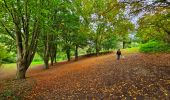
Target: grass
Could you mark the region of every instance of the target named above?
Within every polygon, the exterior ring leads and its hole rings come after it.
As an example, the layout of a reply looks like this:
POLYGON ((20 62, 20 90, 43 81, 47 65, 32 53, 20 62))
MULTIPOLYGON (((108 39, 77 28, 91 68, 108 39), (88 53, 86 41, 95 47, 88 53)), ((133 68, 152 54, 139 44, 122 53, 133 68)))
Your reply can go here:
MULTIPOLYGON (((8 64, 3 64, 2 66, 3 70, 16 70, 17 66, 16 68, 16 63, 12 63, 8 64)), ((37 65, 43 64, 43 62, 41 61, 35 61, 37 62, 32 62, 30 68, 32 68, 36 66, 37 65)))
POLYGON ((138 53, 139 51, 139 47, 134 47, 132 48, 128 48, 120 50, 122 51, 122 53, 130 54, 134 53, 138 53))
MULTIPOLYGON (((122 53, 123 54, 127 54, 138 53, 139 51, 139 47, 135 47, 131 48, 121 49, 122 53)), ((16 63, 13 63, 9 64, 3 64, 2 66, 3 70, 16 70, 17 66, 16 68, 16 63)), ((36 66, 36 65, 40 65, 43 64, 43 61, 34 61, 33 63, 32 61, 30 68, 32 68, 36 66)), ((59 57, 61 58, 56 60, 59 62, 60 62, 64 60, 63 57, 59 57)), ((82 54, 86 52, 81 53, 83 52, 79 53, 82 54)))

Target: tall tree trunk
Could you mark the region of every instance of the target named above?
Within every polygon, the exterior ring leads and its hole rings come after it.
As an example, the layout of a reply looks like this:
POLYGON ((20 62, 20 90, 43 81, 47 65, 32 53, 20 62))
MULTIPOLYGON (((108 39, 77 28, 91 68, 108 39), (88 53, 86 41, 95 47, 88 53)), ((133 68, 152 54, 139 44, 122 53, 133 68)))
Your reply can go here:
POLYGON ((49 50, 50 52, 49 48, 50 50, 49 39, 49 35, 48 32, 45 38, 46 38, 46 39, 44 53, 44 59, 45 69, 49 69, 49 63, 48 65, 49 59, 49 50))
POLYGON ((68 61, 70 61, 71 60, 70 55, 70 48, 71 47, 67 48, 66 52, 68 61))
POLYGON ((56 51, 54 59, 55 63, 57 63, 57 51, 56 51))
POLYGON ((48 61, 49 63, 49 58, 47 57, 45 58, 44 59, 45 69, 49 69, 49 64, 48 61))
POLYGON ((99 56, 99 49, 100 48, 96 47, 96 56, 99 56))
POLYGON ((123 49, 125 49, 125 46, 126 42, 124 40, 123 42, 123 49))
POLYGON ((49 57, 51 58, 51 66, 55 65, 54 64, 54 58, 53 57, 49 57))
POLYGON ((56 55, 56 50, 57 52, 55 44, 53 45, 51 45, 50 48, 50 52, 51 64, 53 67, 53 64, 56 58, 55 59, 56 55))
POLYGON ((49 69, 49 56, 47 55, 45 55, 43 59, 44 61, 45 69, 49 69))
POLYGON ((78 45, 76 45, 75 48, 75 59, 77 62, 78 58, 78 45))
POLYGON ((22 61, 19 61, 17 64, 17 69, 16 78, 19 79, 25 79, 26 77, 26 72, 28 67, 27 64, 22 61))
POLYGON ((53 67, 54 60, 54 56, 55 52, 54 54, 55 51, 53 47, 51 45, 50 52, 51 64, 53 67))
POLYGON ((95 45, 96 52, 96 56, 99 56, 99 45, 97 40, 96 42, 96 47, 95 45))

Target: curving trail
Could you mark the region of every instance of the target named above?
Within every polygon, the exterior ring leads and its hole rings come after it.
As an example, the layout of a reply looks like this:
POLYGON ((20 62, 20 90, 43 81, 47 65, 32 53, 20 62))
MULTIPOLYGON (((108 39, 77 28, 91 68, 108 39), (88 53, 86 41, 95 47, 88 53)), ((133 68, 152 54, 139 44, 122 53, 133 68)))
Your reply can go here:
POLYGON ((54 100, 52 99, 61 100, 76 100, 78 99, 83 100, 87 99, 90 100, 94 99, 117 100, 123 99, 124 100, 130 100, 134 99, 141 100, 169 100, 170 98, 170 54, 132 54, 125 56, 125 58, 118 61, 115 58, 113 54, 112 54, 84 59, 76 62, 68 63, 57 65, 57 64, 50 69, 39 73, 30 74, 30 77, 35 78, 36 84, 31 93, 31 94, 25 97, 26 99, 37 100, 45 100, 49 99, 54 100))

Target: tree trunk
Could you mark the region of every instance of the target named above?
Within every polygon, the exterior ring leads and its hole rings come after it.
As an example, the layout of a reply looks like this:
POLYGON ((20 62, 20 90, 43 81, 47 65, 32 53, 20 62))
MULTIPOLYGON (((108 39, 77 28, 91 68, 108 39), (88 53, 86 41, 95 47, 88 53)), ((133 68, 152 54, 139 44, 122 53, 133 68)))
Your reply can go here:
POLYGON ((99 49, 100 48, 96 47, 96 56, 99 56, 99 49))
POLYGON ((26 70, 24 69, 22 70, 17 70, 16 78, 19 79, 25 79, 26 77, 26 70))
POLYGON ((68 61, 72 60, 70 58, 70 48, 67 48, 66 52, 68 61))
POLYGON ((50 51, 46 51, 46 55, 45 53, 44 58, 45 69, 49 69, 49 63, 48 65, 49 60, 49 56, 48 52, 50 51))
POLYGON ((44 58, 45 69, 49 69, 49 64, 48 61, 49 63, 49 58, 44 58))
POLYGON ((56 64, 57 62, 57 54, 55 52, 55 57, 54 58, 56 64))
POLYGON ((77 62, 78 58, 78 45, 76 45, 75 48, 75 59, 77 62))
POLYGON ((123 42, 123 49, 125 49, 125 46, 126 42, 124 40, 123 42))
POLYGON ((96 47, 95 45, 96 52, 96 56, 99 56, 99 47, 97 39, 96 41, 96 47))
POLYGON ((53 64, 56 58, 56 49, 55 45, 51 45, 50 48, 50 52, 51 64, 53 67, 53 64))
POLYGON ((51 57, 51 66, 55 65, 54 64, 54 59, 55 58, 51 57))
POLYGON ((28 66, 26 66, 26 64, 21 61, 20 60, 17 64, 17 69, 16 78, 19 79, 25 79, 26 77, 26 73, 28 66))
POLYGON ((26 77, 26 72, 29 67, 31 63, 35 53, 29 54, 29 52, 26 52, 23 54, 28 56, 23 56, 21 59, 21 56, 18 56, 17 59, 17 68, 16 79, 25 79, 26 77))
POLYGON ((55 51, 54 48, 51 47, 50 53, 51 63, 52 67, 53 66, 54 58, 55 54, 54 56, 55 52, 54 54, 55 51))
POLYGON ((97 42, 96 45, 96 56, 99 56, 99 47, 97 42))

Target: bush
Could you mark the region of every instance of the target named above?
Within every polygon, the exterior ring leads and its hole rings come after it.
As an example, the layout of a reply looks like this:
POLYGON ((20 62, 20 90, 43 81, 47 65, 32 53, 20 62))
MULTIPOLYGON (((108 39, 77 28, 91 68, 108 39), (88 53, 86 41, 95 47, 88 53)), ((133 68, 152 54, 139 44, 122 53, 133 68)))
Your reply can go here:
POLYGON ((141 45, 139 49, 140 51, 146 53, 150 53, 163 52, 169 52, 170 51, 170 47, 165 43, 160 41, 150 41, 146 43, 141 45))

